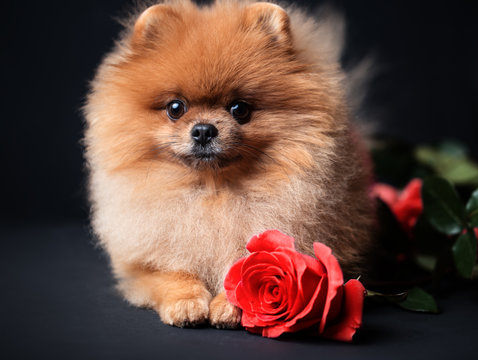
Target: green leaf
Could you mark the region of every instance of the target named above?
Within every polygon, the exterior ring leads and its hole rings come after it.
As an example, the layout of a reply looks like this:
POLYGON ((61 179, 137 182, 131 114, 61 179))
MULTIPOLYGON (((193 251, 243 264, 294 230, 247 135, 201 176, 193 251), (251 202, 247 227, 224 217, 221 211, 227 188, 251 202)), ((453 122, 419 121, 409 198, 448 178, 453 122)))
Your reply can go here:
POLYGON ((435 169, 436 169, 440 161, 440 153, 436 150, 433 148, 429 146, 417 146, 414 152, 415 157, 418 161, 423 163, 435 169))
POLYGON ((478 185, 478 167, 467 159, 461 159, 455 160, 451 158, 445 168, 439 174, 446 178, 450 181, 456 184, 463 185, 478 185))
POLYGON ((422 289, 418 287, 414 287, 408 291, 408 295, 405 300, 400 302, 395 303, 402 308, 407 310, 419 312, 438 313, 438 308, 434 297, 422 289))
POLYGON ((471 278, 474 266, 476 262, 477 241, 472 230, 468 232, 459 236, 456 241, 452 248, 453 256, 456 268, 458 272, 462 277, 467 278, 471 278))
POLYGON ((453 142, 444 142, 437 148, 426 146, 417 147, 414 154, 416 159, 421 163, 431 167, 436 173, 438 175, 458 185, 478 185, 478 165, 466 156, 466 150, 461 144, 453 142))
POLYGON ((473 227, 478 227, 478 212, 474 212, 470 217, 470 226, 473 227))
POLYGON ((444 140, 438 147, 438 148, 442 153, 457 157, 465 157, 467 154, 468 150, 464 144, 455 140, 444 140))
POLYGON ((466 210, 470 219, 470 225, 473 227, 478 227, 478 189, 476 189, 472 194, 467 204, 466 205, 466 210))
POLYGON ((475 211, 478 211, 478 189, 476 189, 472 194, 469 200, 466 205, 466 209, 468 213, 471 213, 475 211))
POLYGON ((452 235, 460 233, 466 226, 465 209, 455 190, 447 180, 437 177, 429 177, 424 180, 422 190, 422 196, 424 207, 424 211, 431 225, 437 230, 448 235, 452 235))

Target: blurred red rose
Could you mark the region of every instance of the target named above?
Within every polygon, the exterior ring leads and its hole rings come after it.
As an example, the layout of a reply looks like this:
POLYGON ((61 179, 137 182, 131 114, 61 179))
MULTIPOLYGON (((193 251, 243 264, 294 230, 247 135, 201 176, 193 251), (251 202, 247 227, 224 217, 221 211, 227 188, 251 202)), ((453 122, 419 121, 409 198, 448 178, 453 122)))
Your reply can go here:
POLYGON ((374 184, 372 191, 372 196, 378 197, 388 205, 402 227, 408 234, 412 234, 412 230, 416 223, 418 218, 423 211, 423 205, 421 195, 422 180, 417 178, 410 181, 409 183, 401 192, 389 185, 381 183, 374 184))
POLYGON ((249 331, 267 337, 277 337, 286 332, 294 332, 304 329, 311 328, 320 336, 342 341, 350 341, 362 322, 362 314, 365 289, 358 280, 350 280, 344 285, 342 272, 338 262, 332 254, 330 248, 320 243, 314 243, 314 251, 317 258, 302 254, 295 250, 294 239, 275 230, 270 230, 250 239, 246 247, 251 254, 235 263, 228 272, 224 284, 228 300, 242 310, 242 325, 249 331))

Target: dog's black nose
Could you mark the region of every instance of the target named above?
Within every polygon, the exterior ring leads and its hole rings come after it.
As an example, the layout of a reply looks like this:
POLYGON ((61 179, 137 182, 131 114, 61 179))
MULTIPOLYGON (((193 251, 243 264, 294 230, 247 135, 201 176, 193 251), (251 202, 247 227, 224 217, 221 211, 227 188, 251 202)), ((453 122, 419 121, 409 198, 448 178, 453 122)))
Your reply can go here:
POLYGON ((214 125, 208 124, 196 124, 192 129, 191 131, 191 135, 196 144, 198 144, 204 146, 209 143, 212 139, 218 135, 218 130, 214 125))

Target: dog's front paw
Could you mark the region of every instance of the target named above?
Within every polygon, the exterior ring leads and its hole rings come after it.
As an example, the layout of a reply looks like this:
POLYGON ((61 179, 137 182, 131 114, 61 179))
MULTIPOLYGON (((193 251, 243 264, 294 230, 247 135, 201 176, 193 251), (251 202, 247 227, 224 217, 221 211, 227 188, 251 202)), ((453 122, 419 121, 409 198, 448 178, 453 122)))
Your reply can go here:
POLYGON ((212 301, 209 306, 209 320, 211 325, 218 328, 231 329, 237 328, 239 326, 241 319, 241 313, 240 309, 228 302, 224 292, 216 296, 212 301))
POLYGON ((206 322, 208 317, 209 309, 209 304, 211 296, 208 292, 207 295, 185 299, 179 299, 161 304, 158 310, 160 316, 163 322, 167 324, 179 327, 195 326, 206 322))

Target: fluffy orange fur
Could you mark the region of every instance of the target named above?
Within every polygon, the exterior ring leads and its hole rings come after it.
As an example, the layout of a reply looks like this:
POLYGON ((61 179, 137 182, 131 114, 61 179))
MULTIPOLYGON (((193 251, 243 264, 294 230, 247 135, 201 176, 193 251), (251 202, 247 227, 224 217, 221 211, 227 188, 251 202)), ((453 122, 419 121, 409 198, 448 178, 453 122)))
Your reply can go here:
POLYGON ((350 113, 345 96, 344 77, 337 60, 340 43, 331 32, 331 22, 316 22, 299 11, 269 3, 219 0, 213 5, 200 7, 189 1, 163 1, 134 16, 112 52, 105 57, 92 83, 85 110, 87 125, 85 137, 87 163, 90 171, 90 190, 93 229, 110 257, 113 269, 125 297, 135 305, 155 308, 164 322, 179 326, 192 325, 208 320, 217 327, 235 327, 240 319, 239 311, 226 302, 223 292, 223 280, 230 266, 246 253, 245 244, 250 237, 267 229, 276 229, 295 237, 298 250, 312 255, 313 241, 320 241, 331 247, 347 275, 360 275, 371 244, 370 231, 372 211, 367 192, 369 170, 365 163, 359 140, 350 122, 350 113), (218 158, 212 161, 191 158, 191 129, 197 123, 214 125, 219 131, 215 143, 220 150, 218 158), (231 116, 228 107, 235 99, 247 102, 252 108, 250 122, 241 125, 231 116), (166 105, 178 98, 188 106, 185 114, 176 122, 167 117, 166 105))

